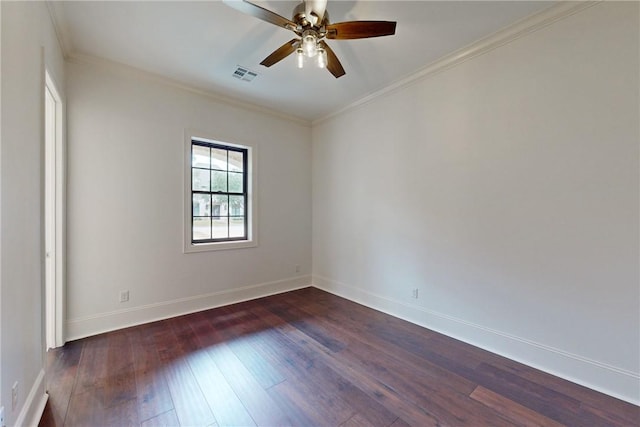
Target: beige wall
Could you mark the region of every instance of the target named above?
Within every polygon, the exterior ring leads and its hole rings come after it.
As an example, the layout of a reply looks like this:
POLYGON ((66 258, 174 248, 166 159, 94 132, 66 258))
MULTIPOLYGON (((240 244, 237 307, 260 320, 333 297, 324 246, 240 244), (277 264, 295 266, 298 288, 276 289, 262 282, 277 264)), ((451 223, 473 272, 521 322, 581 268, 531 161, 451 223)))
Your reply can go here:
POLYGON ((243 109, 167 84, 142 73, 104 64, 79 63, 73 60, 68 66, 68 258, 68 338, 75 338, 125 326, 310 284, 311 260, 310 127, 257 111, 243 109), (197 129, 225 142, 257 146, 258 200, 258 247, 223 251, 183 254, 183 145, 185 129, 197 129), (130 301, 125 304, 118 301, 119 290, 130 290, 130 301))
POLYGON ((601 3, 463 63, 382 96, 313 126, 313 264, 314 284, 521 361, 638 403, 640 386, 639 273, 639 162, 638 3, 601 3), (419 289, 419 299, 412 299, 412 289, 419 289))
POLYGON ((1 401, 5 408, 5 424, 30 423, 44 399, 43 368, 44 340, 43 325, 43 233, 43 125, 44 69, 45 63, 64 96, 64 62, 45 2, 1 2, 2 16, 2 85, 1 162, 0 166, 1 244, 0 281, 1 305, 1 401), (18 381, 18 403, 14 411, 11 407, 11 387, 18 381))

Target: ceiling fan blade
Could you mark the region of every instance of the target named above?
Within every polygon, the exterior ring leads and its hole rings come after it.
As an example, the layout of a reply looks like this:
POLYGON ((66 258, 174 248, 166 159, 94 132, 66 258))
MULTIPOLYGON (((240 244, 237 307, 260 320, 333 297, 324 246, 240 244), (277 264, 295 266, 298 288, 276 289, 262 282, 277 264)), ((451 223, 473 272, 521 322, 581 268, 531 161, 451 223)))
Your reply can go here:
POLYGON ((245 0, 223 0, 223 3, 241 12, 278 26, 295 31, 297 27, 296 23, 273 12, 255 4, 245 0))
POLYGON ((346 73, 340 62, 335 54, 332 49, 328 46, 324 40, 321 40, 319 43, 326 52, 327 54, 327 68, 332 75, 336 78, 338 78, 346 74, 346 73))
POLYGON ((305 7, 305 15, 310 22, 314 26, 320 26, 323 20, 325 13, 327 2, 327 0, 303 0, 305 7))
POLYGON ((395 34, 396 22, 388 21, 347 21, 349 22, 344 22, 326 25, 327 35, 326 33, 326 38, 331 39, 355 39, 376 37, 392 35, 395 34))
POLYGON ((280 61, 295 51, 299 43, 299 39, 292 39, 277 49, 262 61, 260 64, 269 67, 280 61))

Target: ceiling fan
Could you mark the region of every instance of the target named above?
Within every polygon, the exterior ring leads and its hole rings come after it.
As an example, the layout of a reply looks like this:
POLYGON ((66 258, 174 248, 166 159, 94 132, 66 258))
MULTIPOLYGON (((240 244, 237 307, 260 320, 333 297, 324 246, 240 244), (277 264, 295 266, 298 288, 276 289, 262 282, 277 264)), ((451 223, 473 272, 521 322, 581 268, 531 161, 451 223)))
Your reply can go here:
POLYGON ((350 21, 331 24, 326 9, 327 0, 304 0, 294 8, 291 21, 267 9, 245 0, 223 0, 225 4, 239 11, 283 28, 293 31, 298 37, 291 40, 277 49, 262 61, 261 65, 270 67, 296 51, 298 68, 302 68, 306 58, 314 58, 320 67, 327 68, 334 77, 339 78, 345 74, 345 70, 335 54, 324 39, 359 39, 391 35, 395 34, 396 22, 388 21, 350 21))

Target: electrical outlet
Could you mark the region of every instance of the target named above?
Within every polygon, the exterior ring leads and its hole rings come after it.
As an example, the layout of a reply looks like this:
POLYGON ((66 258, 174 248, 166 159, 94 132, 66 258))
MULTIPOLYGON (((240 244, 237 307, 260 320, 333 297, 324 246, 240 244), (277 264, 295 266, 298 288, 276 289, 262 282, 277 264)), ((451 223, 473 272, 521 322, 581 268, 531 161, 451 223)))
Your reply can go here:
POLYGON ((295 272, 298 273, 300 272, 300 265, 296 265, 295 268, 295 272))
POLYGON ((418 288, 414 288, 412 292, 412 296, 414 299, 418 299, 418 288))
POLYGON ((129 291, 128 290, 124 291, 120 291, 119 298, 119 300, 121 303, 130 301, 129 300, 129 291))
POLYGON ((18 402, 18 382, 16 381, 13 386, 12 389, 12 411, 13 411, 17 408, 18 402))

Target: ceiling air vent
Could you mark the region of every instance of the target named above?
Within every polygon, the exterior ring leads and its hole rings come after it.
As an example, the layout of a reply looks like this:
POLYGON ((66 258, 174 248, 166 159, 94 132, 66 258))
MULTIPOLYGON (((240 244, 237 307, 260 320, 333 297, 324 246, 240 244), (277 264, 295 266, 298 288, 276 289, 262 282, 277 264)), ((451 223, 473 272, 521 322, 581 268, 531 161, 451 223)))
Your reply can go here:
POLYGON ((234 77, 240 79, 240 80, 249 82, 253 80, 258 74, 257 73, 247 69, 246 67, 238 66, 236 70, 234 71, 233 76, 234 77))

